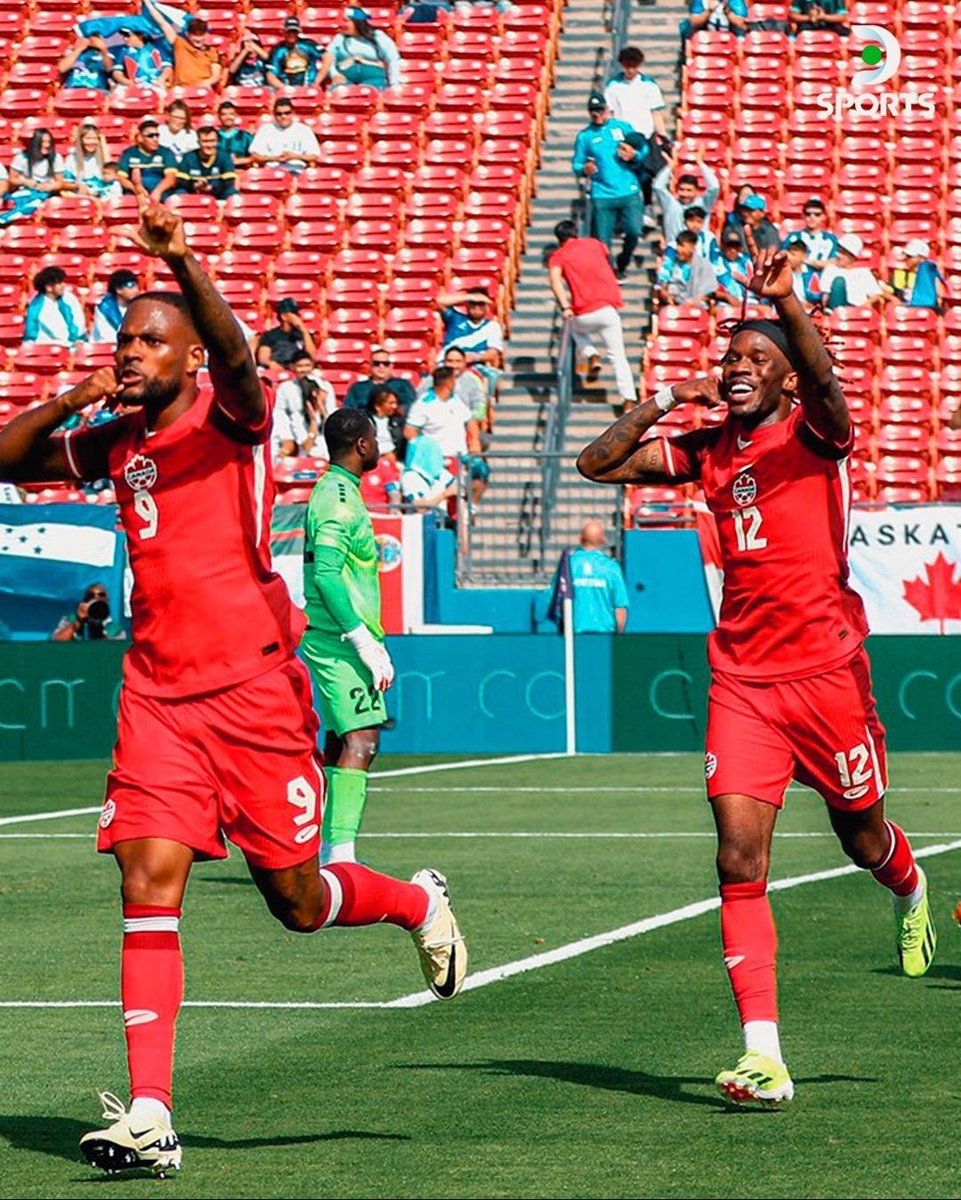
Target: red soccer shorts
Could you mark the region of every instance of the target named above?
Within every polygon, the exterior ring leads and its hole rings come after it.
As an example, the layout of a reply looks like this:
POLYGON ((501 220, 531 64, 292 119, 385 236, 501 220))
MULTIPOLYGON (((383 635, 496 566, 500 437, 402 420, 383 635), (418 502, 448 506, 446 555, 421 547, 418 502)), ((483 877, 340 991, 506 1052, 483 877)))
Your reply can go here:
POLYGON ((818 676, 789 681, 757 682, 715 671, 709 693, 705 770, 709 800, 725 794, 744 794, 779 807, 783 806, 785 790, 792 779, 815 789, 831 807, 852 811, 868 808, 883 796, 888 784, 883 730, 872 695, 868 654, 862 649, 845 664, 818 676))
POLYGON ((113 769, 108 775, 98 837, 98 850, 105 853, 124 840, 164 837, 188 846, 202 859, 227 858, 226 835, 255 867, 280 870, 305 861, 317 852, 324 794, 324 779, 316 752, 318 722, 312 706, 308 671, 299 658, 291 658, 264 674, 230 688, 199 697, 172 700, 149 697, 123 688, 121 695, 113 769))

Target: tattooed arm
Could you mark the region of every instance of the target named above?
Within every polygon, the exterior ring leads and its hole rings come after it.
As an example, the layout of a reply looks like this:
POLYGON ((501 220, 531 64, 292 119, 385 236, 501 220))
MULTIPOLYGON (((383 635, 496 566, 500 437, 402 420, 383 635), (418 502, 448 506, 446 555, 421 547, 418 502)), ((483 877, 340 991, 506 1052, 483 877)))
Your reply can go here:
MULTIPOLYGON (((667 471, 661 439, 642 440, 651 428, 664 413, 651 399, 623 416, 583 450, 577 460, 577 468, 584 477, 594 482, 656 484, 681 481, 667 471)), ((704 375, 671 387, 676 404, 691 403, 716 408, 720 403, 717 379, 704 375)))

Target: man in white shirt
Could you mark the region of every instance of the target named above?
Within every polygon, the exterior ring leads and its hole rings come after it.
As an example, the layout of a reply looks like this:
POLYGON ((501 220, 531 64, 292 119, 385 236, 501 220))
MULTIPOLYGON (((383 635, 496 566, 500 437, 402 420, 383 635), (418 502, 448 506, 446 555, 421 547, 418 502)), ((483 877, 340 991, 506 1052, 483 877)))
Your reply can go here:
POLYGON ((618 58, 621 70, 608 84, 604 95, 613 117, 631 125, 637 133, 649 138, 656 132, 666 137, 666 130, 664 118, 665 102, 659 85, 649 76, 643 74, 641 69, 645 60, 643 52, 638 47, 628 46, 622 49, 618 58))
POLYGON ((431 388, 412 405, 408 413, 404 433, 409 443, 422 435, 430 438, 437 443, 450 469, 452 461, 468 454, 473 504, 478 502, 486 489, 490 473, 489 465, 481 456, 480 426, 467 407, 455 394, 456 376, 452 367, 442 366, 433 371, 431 388))
POLYGON ((883 302, 885 293, 882 285, 869 267, 855 265, 864 256, 864 243, 858 235, 849 232, 838 240, 837 262, 828 264, 820 274, 821 291, 826 298, 825 307, 829 309, 846 306, 872 306, 883 302))
POLYGON ((249 155, 252 165, 259 166, 264 165, 277 166, 297 174, 320 161, 320 147, 312 130, 304 123, 296 120, 293 104, 287 96, 279 96, 275 102, 273 108, 274 123, 263 125, 258 129, 250 146, 249 155))
POLYGON ((321 458, 328 458, 326 444, 322 435, 323 426, 329 416, 337 407, 334 389, 316 370, 313 358, 305 351, 300 351, 289 365, 294 377, 282 381, 277 388, 274 412, 274 425, 275 457, 288 457, 299 453, 321 458))

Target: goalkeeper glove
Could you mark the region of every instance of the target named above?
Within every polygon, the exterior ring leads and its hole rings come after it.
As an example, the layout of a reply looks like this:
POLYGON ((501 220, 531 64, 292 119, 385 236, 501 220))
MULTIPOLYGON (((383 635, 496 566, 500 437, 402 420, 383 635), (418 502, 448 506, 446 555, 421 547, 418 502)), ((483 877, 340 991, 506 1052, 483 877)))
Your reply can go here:
POLYGON ((361 660, 371 672, 376 688, 381 691, 386 691, 392 684, 395 672, 391 659, 384 645, 373 637, 366 625, 362 625, 344 634, 342 639, 350 642, 357 652, 361 660))

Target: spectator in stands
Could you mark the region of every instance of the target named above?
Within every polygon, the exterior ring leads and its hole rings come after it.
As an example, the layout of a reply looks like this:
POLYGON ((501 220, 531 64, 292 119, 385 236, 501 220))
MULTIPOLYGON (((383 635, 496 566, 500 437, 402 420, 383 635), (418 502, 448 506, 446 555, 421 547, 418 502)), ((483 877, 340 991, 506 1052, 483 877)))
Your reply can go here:
POLYGON ((588 379, 596 379, 599 373, 599 357, 594 342, 598 338, 606 350, 608 361, 614 369, 618 393, 623 404, 632 406, 636 399, 634 375, 627 358, 619 312, 623 305, 622 295, 604 246, 597 238, 578 237, 576 223, 570 219, 559 222, 553 230, 559 244, 548 260, 550 287, 565 319, 571 320, 571 330, 577 350, 588 363, 588 379))
POLYGON ((105 167, 110 157, 104 137, 94 123, 85 120, 76 130, 73 149, 67 157, 64 164, 65 189, 100 198, 122 191, 116 180, 108 181, 105 175, 105 167))
POLYGON ((296 120, 293 104, 289 98, 283 96, 274 101, 273 111, 274 121, 270 124, 264 124, 257 130, 249 149, 249 158, 253 165, 279 166, 297 175, 308 166, 317 164, 320 159, 320 147, 312 130, 304 123, 296 120))
POLYGON ((285 297, 274 303, 278 324, 259 336, 257 340, 257 350, 259 354, 269 351, 270 357, 262 365, 276 364, 283 367, 289 367, 300 352, 306 350, 312 359, 317 360, 317 349, 312 335, 300 315, 299 305, 296 300, 290 297, 285 297))
POLYGON ((431 388, 414 403, 407 415, 404 433, 409 443, 422 435, 436 440, 450 468, 452 461, 461 458, 467 459, 472 485, 472 502, 476 503, 486 488, 490 473, 488 465, 481 456, 480 432, 478 423, 472 416, 466 405, 455 396, 455 380, 453 368, 442 366, 433 371, 431 388))
POLYGON ((184 155, 197 149, 198 145, 197 135, 192 126, 192 116, 188 105, 183 100, 175 100, 168 105, 165 111, 166 121, 159 125, 159 145, 171 153, 179 165, 184 155))
POLYGON ((250 86, 267 86, 267 65, 270 55, 256 32, 252 30, 245 30, 239 46, 228 64, 228 81, 231 85, 250 86))
POLYGON ((151 199, 159 202, 166 193, 174 189, 177 183, 177 161, 172 153, 160 145, 160 128, 155 118, 145 117, 139 123, 134 144, 122 152, 118 166, 120 181, 126 191, 135 193, 138 186, 147 191, 151 199))
POLYGON ((886 287, 889 293, 909 306, 930 308, 940 312, 948 291, 947 284, 936 263, 931 257, 930 243, 920 239, 907 242, 902 251, 903 265, 895 268, 886 287))
POLYGON ((645 58, 642 50, 633 46, 626 46, 620 52, 618 59, 621 70, 608 84, 603 94, 613 118, 629 124, 634 131, 649 139, 655 132, 666 137, 667 133, 664 119, 665 101, 659 85, 649 76, 641 72, 645 58))
POLYGON ((730 32, 738 36, 743 36, 748 30, 749 10, 747 0, 690 0, 689 17, 682 22, 680 28, 682 40, 702 30, 730 32))
POLYGON ((112 200, 121 198, 124 190, 120 179, 118 162, 111 160, 103 163, 103 189, 100 194, 100 200, 112 200))
POLYGON ((488 449, 493 428, 493 411, 487 379, 477 365, 468 365, 466 353, 459 346, 449 346, 444 354, 442 364, 454 370, 455 378, 455 396, 464 402, 479 426, 482 450, 488 449))
POLYGON ((767 204, 765 198, 749 189, 744 189, 742 194, 738 196, 734 210, 726 216, 724 228, 736 233, 746 248, 746 242, 743 235, 744 225, 749 225, 758 249, 780 248, 781 238, 776 226, 766 217, 767 204))
POLYGON ((254 136, 239 125, 239 115, 235 104, 229 100, 223 100, 218 107, 218 117, 220 125, 218 132, 218 144, 230 154, 237 169, 243 169, 251 165, 249 153, 254 136))
POLYGON ((327 458, 327 448, 322 436, 323 427, 329 415, 337 407, 333 389, 329 382, 317 374, 314 356, 305 349, 295 352, 288 366, 293 377, 281 382, 276 391, 275 418, 290 430, 290 440, 284 443, 281 452, 284 456, 303 454, 327 458))
POLYGON ((643 229, 644 209, 639 180, 628 164, 637 154, 637 150, 625 141, 625 136, 633 132, 628 123, 612 119, 604 96, 594 93, 587 104, 591 123, 577 135, 572 163, 575 175, 590 181, 593 234, 612 251, 616 225, 620 222, 624 235, 622 248, 616 257, 614 265, 619 277, 624 277, 643 229))
POLYGON ((86 316, 82 305, 75 293, 66 287, 66 272, 59 266, 47 266, 37 272, 33 279, 33 285, 36 293, 27 306, 23 339, 24 343, 52 343, 69 345, 87 341, 86 316))
POLYGON ((794 275, 794 293, 803 304, 818 304, 822 298, 818 276, 806 261, 808 252, 806 243, 798 235, 787 240, 784 249, 794 275))
POLYGON ((830 31, 846 37, 850 32, 848 13, 845 0, 793 0, 788 15, 790 33, 796 34, 805 30, 817 30, 830 31))
POLYGON ((0 215, 0 224, 8 224, 32 213, 43 204, 45 200, 63 190, 66 185, 63 176, 64 162, 56 150, 53 137, 49 130, 37 129, 31 136, 25 148, 14 154, 9 171, 7 185, 8 191, 4 202, 10 207, 0 215))
POLYGON ((883 302, 885 294, 883 286, 869 267, 855 265, 864 256, 864 243, 857 234, 846 234, 839 239, 837 263, 830 263, 820 275, 821 290, 826 298, 825 307, 829 309, 846 306, 874 305, 883 302))
POLYGON ((369 12, 358 6, 350 6, 345 10, 344 29, 336 35, 325 50, 318 77, 322 80, 329 78, 332 85, 347 84, 365 84, 382 90, 399 82, 400 56, 396 45, 386 33, 371 26, 369 12))
POLYGON ((718 287, 715 294, 718 301, 740 305, 747 295, 747 285, 752 273, 752 261, 739 234, 730 230, 724 230, 721 239, 721 258, 715 269, 718 280, 718 287))
POLYGON ((621 567, 606 551, 608 541, 601 521, 592 518, 583 524, 578 547, 569 554, 569 565, 573 594, 573 619, 574 633, 622 633, 626 625, 629 605, 627 587, 621 567))
POLYGON ((656 276, 656 299, 659 304, 706 304, 717 288, 717 278, 711 263, 696 254, 698 240, 696 234, 683 229, 676 238, 674 247, 668 247, 656 276))
POLYGON ((136 274, 128 269, 118 269, 109 275, 106 293, 95 309, 91 341, 95 343, 116 343, 118 331, 128 305, 141 290, 136 274))
POLYGON ((367 406, 377 432, 378 447, 381 457, 392 456, 395 461, 403 462, 406 452, 407 442, 404 434, 405 416, 394 392, 382 385, 372 390, 367 406))
POLYGON ((407 380, 393 375, 391 359, 388 350, 375 344, 371 349, 370 371, 369 375, 352 383, 348 389, 345 398, 345 408, 369 408, 371 396, 375 388, 385 387, 395 394, 404 415, 408 412, 415 399, 414 389, 407 380))
POLYGON ((208 23, 199 16, 190 16, 183 27, 182 33, 168 20, 160 7, 145 0, 143 5, 161 29, 173 51, 173 85, 178 87, 217 86, 221 78, 223 69, 216 51, 207 43, 208 23))
POLYGON ((802 229, 788 235, 784 243, 799 236, 807 248, 807 265, 815 271, 821 270, 836 257, 838 242, 836 235, 826 229, 826 211, 823 201, 817 197, 813 197, 806 202, 803 211, 805 225, 802 229))
POLYGON ((283 28, 283 40, 270 52, 266 77, 268 85, 275 88, 310 85, 316 81, 322 54, 320 47, 312 40, 302 37, 300 22, 296 16, 287 16, 283 28))
POLYGON ((720 249, 716 237, 707 225, 707 212, 702 206, 693 205, 684 211, 684 228, 688 231, 694 233, 698 240, 696 252, 699 256, 706 259, 714 265, 720 260, 720 249))
POLYGON ((148 42, 143 33, 137 29, 124 27, 119 32, 124 44, 114 68, 113 77, 115 84, 123 86, 133 84, 163 90, 169 88, 174 70, 165 60, 159 49, 152 41, 148 42))
POLYGON ((673 153, 666 152, 667 164, 655 177, 653 183, 653 193, 661 208, 664 238, 667 245, 671 245, 685 226, 684 214, 687 209, 693 206, 701 207, 709 217, 720 194, 720 182, 717 176, 703 159, 703 151, 700 147, 696 156, 706 186, 703 194, 699 191, 700 183, 696 175, 689 173, 682 174, 672 191, 671 182, 677 159, 673 153))
POLYGON ((199 194, 211 195, 218 200, 224 200, 237 193, 236 181, 237 174, 231 155, 219 145, 217 130, 211 118, 205 118, 197 132, 198 149, 185 154, 178 168, 178 191, 199 194))
POLYGON ((51 639, 56 641, 121 639, 125 636, 122 630, 111 632, 108 628, 112 621, 108 600, 108 594, 105 584, 97 582, 92 584, 85 589, 83 598, 77 605, 75 613, 63 617, 51 635, 51 639))
POLYGON ((104 38, 99 36, 78 37, 71 45, 58 62, 61 88, 91 88, 106 92, 110 90, 114 66, 104 38))
POLYGON ((468 363, 477 366, 487 379, 490 394, 495 394, 504 364, 504 339, 501 323, 490 315, 491 297, 482 289, 478 288, 465 292, 442 292, 437 297, 444 326, 443 348, 456 346, 464 350, 468 363))
POLYGON ((443 452, 439 444, 430 436, 420 436, 409 446, 401 481, 402 502, 418 510, 426 510, 432 508, 446 508, 447 502, 457 495, 456 478, 446 465, 443 452))

